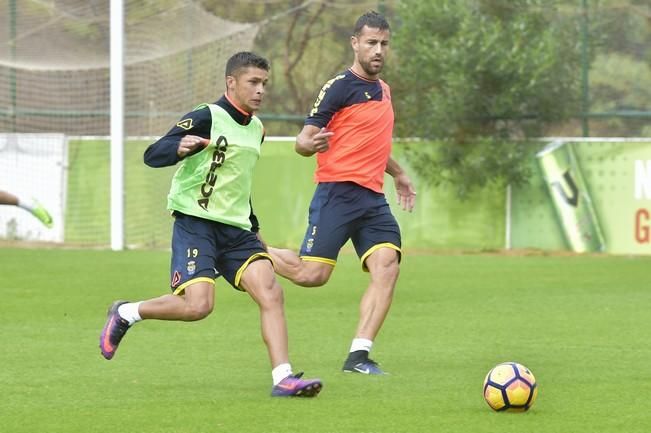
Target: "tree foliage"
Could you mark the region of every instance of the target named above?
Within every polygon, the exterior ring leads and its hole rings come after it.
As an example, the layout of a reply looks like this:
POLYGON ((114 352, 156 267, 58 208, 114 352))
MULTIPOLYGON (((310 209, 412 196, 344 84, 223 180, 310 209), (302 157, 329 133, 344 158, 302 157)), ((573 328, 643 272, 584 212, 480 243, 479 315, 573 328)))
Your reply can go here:
POLYGON ((433 147, 417 142, 409 146, 408 155, 420 174, 435 183, 448 182, 456 186, 461 196, 492 181, 516 184, 526 182, 529 153, 525 140, 541 135, 544 124, 563 120, 578 111, 579 58, 577 21, 561 19, 554 3, 544 0, 441 0, 434 2, 404 0, 397 9, 401 24, 392 41, 395 67, 389 71, 397 114, 397 133, 402 137, 422 137, 434 140, 440 144, 433 147))
MULTIPOLYGON (((590 48, 594 55, 590 68, 590 91, 589 95, 590 111, 599 113, 635 111, 644 111, 651 112, 651 6, 647 0, 603 0, 589 3, 590 31, 590 48)), ((648 119, 630 119, 619 117, 612 117, 601 121, 591 127, 591 131, 598 135, 625 136, 651 135, 651 126, 648 119)))
POLYGON ((254 49, 271 60, 271 73, 262 115, 274 115, 295 116, 297 120, 293 123, 264 121, 269 135, 291 135, 299 129, 303 119, 313 103, 322 85, 336 74, 352 64, 353 56, 349 40, 357 17, 374 5, 373 2, 354 3, 350 4, 329 0, 311 2, 303 0, 274 1, 264 2, 257 1, 235 2, 228 0, 203 0, 204 7, 217 15, 231 20, 263 23, 256 38, 254 49))

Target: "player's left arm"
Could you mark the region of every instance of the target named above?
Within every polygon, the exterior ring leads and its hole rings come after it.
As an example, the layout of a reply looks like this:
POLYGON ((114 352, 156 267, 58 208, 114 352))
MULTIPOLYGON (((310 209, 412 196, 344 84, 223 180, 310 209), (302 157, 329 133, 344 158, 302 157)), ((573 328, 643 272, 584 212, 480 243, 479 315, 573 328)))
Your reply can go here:
POLYGON ((397 195, 398 204, 402 206, 403 210, 412 211, 415 205, 416 199, 416 192, 411 180, 397 161, 390 156, 387 163, 385 171, 393 177, 397 195))

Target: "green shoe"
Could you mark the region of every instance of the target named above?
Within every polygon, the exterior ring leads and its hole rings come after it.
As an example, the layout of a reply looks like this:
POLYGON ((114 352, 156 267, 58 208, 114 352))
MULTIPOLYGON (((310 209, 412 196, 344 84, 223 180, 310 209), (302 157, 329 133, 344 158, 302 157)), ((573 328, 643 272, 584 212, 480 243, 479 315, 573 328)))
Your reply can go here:
POLYGON ((48 211, 39 203, 35 203, 32 212, 32 214, 44 224, 48 228, 52 228, 53 222, 52 218, 48 211))

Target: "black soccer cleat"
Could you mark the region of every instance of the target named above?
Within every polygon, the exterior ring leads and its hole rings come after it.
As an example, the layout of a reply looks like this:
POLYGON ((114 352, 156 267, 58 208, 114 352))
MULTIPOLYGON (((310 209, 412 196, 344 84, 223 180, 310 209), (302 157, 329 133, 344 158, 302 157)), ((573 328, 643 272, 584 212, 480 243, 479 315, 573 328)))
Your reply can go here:
POLYGON ((380 375, 387 374, 381 369, 379 367, 378 363, 368 358, 368 352, 361 350, 355 352, 351 352, 348 357, 343 366, 342 371, 348 373, 357 373, 369 375, 380 375))

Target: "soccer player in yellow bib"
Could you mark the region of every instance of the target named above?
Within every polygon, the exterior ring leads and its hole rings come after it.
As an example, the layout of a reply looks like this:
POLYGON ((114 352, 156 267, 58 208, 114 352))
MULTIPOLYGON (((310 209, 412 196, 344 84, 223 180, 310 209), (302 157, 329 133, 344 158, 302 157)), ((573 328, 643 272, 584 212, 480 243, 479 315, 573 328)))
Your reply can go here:
POLYGON ((302 379, 302 373, 294 374, 288 357, 288 339, 283 302, 283 289, 276 280, 271 260, 257 234, 259 227, 250 202, 253 173, 264 137, 264 129, 261 122, 253 113, 259 109, 268 79, 269 65, 267 60, 251 52, 240 52, 229 58, 226 67, 226 94, 213 104, 202 104, 186 115, 163 137, 148 148, 144 154, 145 163, 153 168, 179 164, 168 195, 168 207, 175 219, 173 231, 170 284, 172 293, 140 302, 115 301, 108 311, 108 316, 100 337, 101 352, 106 359, 111 359, 124 335, 135 323, 147 319, 190 321, 202 320, 212 312, 214 304, 214 280, 221 275, 236 289, 248 293, 259 307, 262 332, 272 367, 272 396, 314 397, 321 391, 322 383, 317 379, 302 379))

